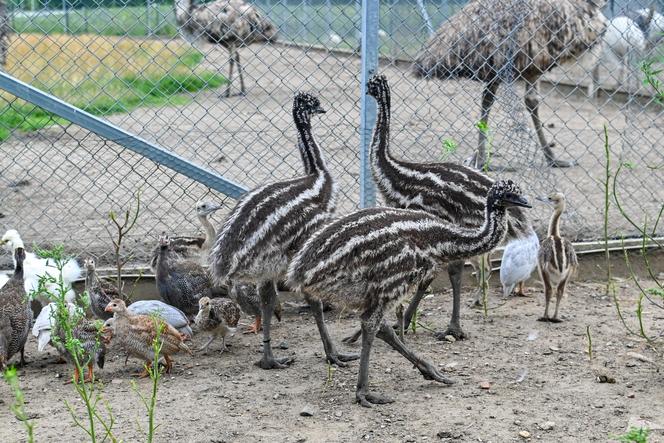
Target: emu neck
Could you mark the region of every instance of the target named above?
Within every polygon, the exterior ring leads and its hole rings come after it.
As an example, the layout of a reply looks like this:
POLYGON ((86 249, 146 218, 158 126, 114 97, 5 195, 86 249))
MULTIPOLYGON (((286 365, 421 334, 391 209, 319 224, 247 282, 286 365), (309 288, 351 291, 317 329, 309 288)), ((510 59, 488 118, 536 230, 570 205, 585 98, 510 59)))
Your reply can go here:
POLYGON ((326 171, 326 166, 320 148, 315 139, 312 132, 310 116, 297 110, 293 110, 293 115, 298 135, 298 146, 302 159, 306 174, 307 175, 324 172, 326 171))
POLYGON ((445 262, 482 255, 492 250, 501 243, 507 231, 507 224, 506 209, 501 206, 496 206, 489 204, 485 210, 485 220, 483 225, 478 229, 461 229, 460 232, 450 236, 448 224, 443 223, 439 224, 442 228, 440 234, 436 236, 439 240, 435 246, 435 250, 434 254, 438 256, 440 260, 445 262))
POLYGON ((551 217, 548 228, 547 236, 560 237, 560 218, 565 208, 557 206, 554 211, 551 217))
POLYGON ((376 124, 374 130, 371 147, 371 161, 375 168, 379 169, 384 166, 385 162, 391 159, 389 151, 390 106, 390 97, 389 92, 384 92, 380 97, 376 98, 378 110, 376 124))
POLYGON ((199 215, 198 217, 200 222, 204 229, 206 234, 204 244, 203 242, 202 249, 205 251, 209 250, 215 240, 216 232, 213 226, 209 220, 207 215, 199 215))

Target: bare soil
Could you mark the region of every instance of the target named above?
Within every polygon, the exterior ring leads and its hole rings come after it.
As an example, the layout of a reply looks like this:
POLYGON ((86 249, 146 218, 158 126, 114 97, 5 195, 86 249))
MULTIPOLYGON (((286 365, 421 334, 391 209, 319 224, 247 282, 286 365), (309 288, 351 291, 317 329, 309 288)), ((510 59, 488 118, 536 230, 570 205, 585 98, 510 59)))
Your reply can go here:
MULTIPOLYGON (((426 381, 400 356, 378 340, 372 353, 370 380, 373 389, 396 399, 395 403, 366 410, 353 402, 358 363, 329 371, 314 322, 308 312, 299 312, 294 300, 286 304, 285 319, 273 329, 276 355, 296 357, 294 364, 286 370, 263 371, 252 364, 260 358, 260 336, 237 334, 229 340, 231 352, 219 355, 220 343, 213 343, 210 355, 178 356, 174 371, 159 384, 157 441, 210 442, 273 441, 277 442, 418 441, 526 441, 518 433, 529 432, 529 440, 552 442, 608 441, 625 431, 629 424, 648 422, 652 442, 664 441, 664 382, 660 372, 661 358, 619 325, 614 304, 605 295, 602 283, 581 282, 572 284, 561 308, 564 322, 556 324, 535 321, 543 312, 542 292, 536 285, 527 298, 514 298, 504 303, 495 294, 490 300, 487 320, 481 310, 464 307, 461 322, 471 338, 453 343, 437 341, 424 327, 406 336, 407 344, 448 373, 457 383, 449 387, 426 381), (586 329, 589 325, 592 338, 593 362, 589 361, 586 329), (599 383, 598 376, 615 379, 615 383, 599 383), (306 405, 314 416, 300 416, 306 405)), ((74 426, 63 401, 70 401, 81 415, 84 411, 71 386, 62 385, 72 369, 55 363, 54 350, 39 355, 31 337, 26 351, 29 364, 20 371, 20 381, 25 393, 28 413, 33 417, 37 441, 85 441, 83 432, 74 426)), ((139 425, 145 428, 146 414, 131 386, 131 373, 140 369, 140 362, 132 358, 125 367, 123 354, 112 349, 104 369, 96 371, 117 421, 115 431, 123 441, 144 441, 139 425)), ((451 293, 444 291, 423 301, 421 323, 438 330, 446 326, 451 307, 451 293)), ((8 410, 12 398, 6 384, 0 384, 0 442, 24 442, 23 427, 8 410)), ((327 318, 333 338, 338 341, 359 325, 355 313, 331 311, 327 318)), ((632 328, 636 292, 633 284, 625 282, 619 286, 619 299, 632 328)), ((661 311, 645 308, 646 325, 661 329, 663 320, 661 311)), ((149 389, 149 380, 139 380, 136 385, 145 394, 149 389)), ((194 336, 194 344, 199 347, 205 337, 194 336)), ((359 350, 358 346, 339 345, 343 349, 359 350)), ((470 288, 465 288, 466 300, 471 302, 470 288)))

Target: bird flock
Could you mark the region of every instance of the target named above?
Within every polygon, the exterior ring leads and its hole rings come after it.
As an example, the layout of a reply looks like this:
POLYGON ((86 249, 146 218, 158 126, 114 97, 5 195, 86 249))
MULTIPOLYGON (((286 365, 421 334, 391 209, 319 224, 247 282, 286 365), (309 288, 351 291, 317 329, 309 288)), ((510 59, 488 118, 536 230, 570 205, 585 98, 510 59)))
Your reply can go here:
MULTIPOLYGON (((284 286, 305 299, 314 318, 328 363, 343 366, 359 359, 356 401, 365 408, 394 401, 390 397, 370 390, 370 356, 375 338, 381 339, 418 369, 425 379, 446 384, 455 382, 405 344, 403 333, 434 277, 446 267, 453 290, 452 316, 447 329, 434 335, 439 339, 451 335, 460 340, 467 337, 460 323, 461 278, 465 262, 485 257, 501 245, 505 245, 500 274, 504 297, 526 294, 523 285, 537 267, 545 289, 545 309, 540 321, 561 322, 560 302, 578 265, 572 244, 561 235, 560 225, 566 197, 555 191, 547 199, 554 207, 546 236, 539 240, 528 216, 529 203, 521 186, 511 180, 495 179, 480 171, 485 159, 481 135, 475 167, 448 162, 415 163, 396 157, 390 149, 391 88, 385 75, 373 75, 366 85, 367 94, 376 100, 378 113, 370 150, 371 172, 386 206, 336 214, 338 186, 314 133, 315 124, 326 112, 318 96, 302 92, 293 96, 292 113, 302 165, 302 175, 257 187, 240 198, 217 230, 208 217, 222 206, 213 202, 199 201, 194 209, 206 235, 199 237, 160 235, 150 262, 160 300, 141 300, 130 303, 122 288, 98 275, 94 259, 86 257, 82 268, 74 258, 60 264, 27 251, 18 231, 8 230, 0 242, 13 257, 14 273, 0 289, 0 368, 4 368, 16 353, 24 365, 24 349, 31 327, 41 352, 51 344, 66 361, 71 361, 48 292, 62 292, 68 310, 81 310, 71 285, 84 274, 90 316, 80 318, 72 332, 83 348, 86 381, 94 381, 94 365, 102 369, 109 345, 118 347, 128 356, 144 362, 138 376, 147 376, 155 358, 154 338, 159 334, 166 373, 174 367, 174 355, 208 351, 214 339, 221 338, 221 352, 227 351, 227 339, 235 333, 242 313, 255 319, 247 332, 262 333, 262 357, 256 364, 263 369, 284 369, 292 364, 293 358, 274 355, 272 344, 272 315, 281 321, 282 311, 277 289, 284 286), (328 334, 323 305, 358 310, 360 329, 344 342, 361 341, 360 353, 342 351, 328 334), (34 321, 27 295, 35 296, 44 306, 34 321), (208 339, 198 350, 191 347, 198 333, 208 339), (556 287, 555 312, 549 316, 549 303, 556 287), (389 317, 394 309, 399 313, 396 326, 389 317)), ((523 31, 533 35, 531 44, 510 61, 527 83, 525 101, 539 136, 541 129, 534 86, 538 77, 552 66, 574 57, 598 44, 606 26, 597 2, 564 0, 557 4, 535 0, 522 0, 534 12, 526 17, 555 17, 559 41, 546 43, 535 19, 523 22, 523 31), (571 32, 572 28, 586 30, 581 34, 571 32), (540 50, 538 58, 527 51, 540 50), (561 46, 568 52, 554 53, 561 46)), ((481 120, 486 122, 492 102, 489 98, 504 79, 498 74, 508 61, 498 54, 490 64, 475 49, 462 47, 477 37, 453 17, 429 42, 415 63, 415 75, 429 77, 467 76, 486 83, 481 120)), ((180 25, 190 24, 192 33, 229 48, 231 63, 239 63, 238 47, 245 43, 270 40, 277 34, 256 12, 239 0, 222 0, 197 6, 189 0, 179 0, 176 5, 180 25), (249 16, 242 29, 217 20, 220 15, 249 16)), ((477 0, 461 10, 461 16, 472 12, 480 22, 490 19, 484 0, 477 0)), ((539 138, 548 164, 555 168, 569 165, 555 157, 543 136, 539 138)), ((504 31, 493 25, 483 37, 485 42, 504 37, 504 31)))

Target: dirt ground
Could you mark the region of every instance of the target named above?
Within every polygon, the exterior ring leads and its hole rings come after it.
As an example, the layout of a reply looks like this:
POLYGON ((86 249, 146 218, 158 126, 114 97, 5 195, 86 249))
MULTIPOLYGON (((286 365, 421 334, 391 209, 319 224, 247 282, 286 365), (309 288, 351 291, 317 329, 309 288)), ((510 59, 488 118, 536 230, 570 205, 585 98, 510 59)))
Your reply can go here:
MULTIPOLYGON (((407 343, 446 372, 457 383, 449 387, 426 381, 400 356, 378 340, 372 353, 370 378, 372 388, 397 400, 393 404, 364 409, 353 402, 358 363, 334 369, 328 381, 328 370, 314 322, 308 312, 299 312, 295 299, 286 303, 285 319, 274 328, 275 354, 297 358, 290 369, 265 372, 252 364, 260 358, 260 337, 238 333, 229 340, 231 352, 218 355, 219 343, 213 343, 210 355, 179 356, 173 372, 159 385, 156 441, 209 442, 259 441, 304 442, 392 441, 397 442, 453 441, 476 442, 532 441, 555 442, 606 441, 625 431, 629 423, 648 423, 652 442, 664 441, 664 383, 659 367, 663 361, 640 341, 629 336, 618 322, 614 305, 605 295, 601 283, 581 282, 572 284, 562 305, 563 323, 552 324, 535 321, 543 310, 542 292, 536 284, 527 298, 513 298, 504 304, 496 294, 490 300, 487 320, 481 310, 463 306, 462 323, 471 338, 453 343, 436 341, 425 328, 406 336, 407 343), (593 363, 588 362, 586 330, 589 325, 592 337, 593 363), (615 378, 615 383, 598 383, 598 374, 615 378), (314 416, 300 416, 306 407, 314 416), (481 389, 480 383, 489 383, 489 389, 481 389), (530 437, 519 436, 525 431, 530 437)), ((26 352, 29 365, 20 370, 20 382, 25 392, 27 412, 33 417, 37 441, 84 441, 83 432, 74 426, 62 401, 70 401, 81 414, 83 409, 71 386, 62 385, 71 369, 55 363, 54 350, 39 355, 31 337, 26 352)), ((141 367, 134 358, 124 367, 124 356, 112 349, 104 369, 97 373, 117 420, 116 433, 124 441, 143 441, 139 426, 145 426, 146 414, 131 386, 131 374, 141 367)), ((445 327, 451 307, 451 294, 447 290, 423 301, 421 322, 434 330, 445 327)), ((24 442, 22 425, 7 411, 12 398, 5 383, 0 384, 0 442, 24 442)), ((359 325, 354 313, 331 312, 327 316, 333 338, 338 341, 359 325)), ((635 306, 635 288, 625 281, 619 285, 619 296, 630 323, 635 306)), ((643 316, 652 328, 663 325, 662 313, 647 308, 643 316)), ((137 385, 146 394, 149 381, 141 380, 137 385)), ((358 346, 341 345, 342 349, 360 350, 358 346)), ((194 336, 194 343, 200 346, 204 337, 194 336)), ((465 288, 466 301, 470 301, 471 288, 465 288)))
MULTIPOLYGON (((126 114, 110 116, 107 120, 249 188, 268 182, 302 174, 290 112, 294 91, 314 91, 329 112, 315 121, 314 131, 340 185, 338 212, 343 214, 356 208, 359 200, 360 60, 356 57, 288 47, 257 45, 241 49, 248 95, 222 98, 222 90, 201 91, 188 105, 138 109, 126 114)), ((0 156, 0 195, 1 207, 0 230, 18 228, 29 244, 66 242, 68 249, 77 255, 94 254, 100 263, 106 263, 110 245, 105 228, 108 212, 126 209, 137 189, 142 191, 143 210, 138 225, 128 238, 128 247, 137 262, 145 262, 161 231, 184 235, 201 231, 192 209, 199 198, 224 199, 222 195, 71 124, 29 133, 16 132, 0 149, 9 155, 0 156)), ((662 108, 600 96, 595 102, 584 96, 582 90, 571 93, 568 87, 556 86, 557 81, 588 83, 588 71, 577 67, 570 71, 553 72, 550 85, 542 89, 541 118, 560 158, 577 160, 580 166, 562 170, 546 168, 522 102, 522 85, 501 89, 490 118, 496 166, 514 168, 515 172, 494 174, 518 179, 530 197, 546 195, 554 189, 565 192, 569 202, 564 231, 569 238, 594 239, 601 238, 603 194, 598 181, 603 177, 603 127, 607 123, 614 159, 633 161, 635 168, 624 172, 621 196, 628 212, 639 222, 646 213, 653 221, 663 202, 664 176, 646 167, 661 164, 662 108)), ((476 147, 481 85, 470 81, 426 81, 413 78, 407 65, 391 64, 380 67, 392 84, 392 151, 404 159, 418 161, 440 161, 444 139, 454 139, 460 147, 449 159, 462 162, 476 147)), ((227 71, 227 53, 221 48, 205 47, 204 69, 227 71)), ((610 233, 621 231, 629 235, 634 230, 614 211, 610 220, 610 233)), ((533 218, 537 226, 545 225, 551 208, 534 201, 533 218)), ((227 209, 216 214, 215 223, 222 221, 227 209)), ((229 208, 235 203, 227 198, 229 208)))

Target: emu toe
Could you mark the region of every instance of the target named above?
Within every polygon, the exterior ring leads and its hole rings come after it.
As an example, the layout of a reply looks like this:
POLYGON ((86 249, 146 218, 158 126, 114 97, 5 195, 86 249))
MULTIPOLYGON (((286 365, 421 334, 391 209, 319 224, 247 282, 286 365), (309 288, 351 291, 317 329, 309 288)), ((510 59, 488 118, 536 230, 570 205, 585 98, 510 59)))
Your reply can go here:
POLYGON ((294 362, 294 358, 282 357, 284 358, 266 358, 264 357, 259 361, 254 364, 264 370, 279 369, 284 369, 290 366, 294 362))
POLYGON ((364 407, 370 408, 374 405, 381 404, 387 404, 395 402, 393 399, 378 394, 374 394, 370 392, 356 392, 356 399, 359 404, 364 407))
POLYGON ((357 341, 361 336, 361 329, 357 329, 353 334, 342 339, 342 342, 348 344, 356 343, 357 341))
POLYGON ((346 362, 357 360, 360 358, 360 355, 355 353, 342 353, 339 352, 325 356, 328 363, 333 364, 340 367, 345 367, 347 366, 346 362))

